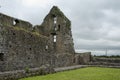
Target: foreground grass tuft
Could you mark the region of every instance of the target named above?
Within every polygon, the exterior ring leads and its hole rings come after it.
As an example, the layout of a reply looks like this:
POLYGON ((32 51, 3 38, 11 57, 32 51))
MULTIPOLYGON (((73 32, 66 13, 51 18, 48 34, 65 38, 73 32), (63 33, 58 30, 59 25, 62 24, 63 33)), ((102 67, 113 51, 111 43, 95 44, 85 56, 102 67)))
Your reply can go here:
POLYGON ((21 79, 19 80, 120 80, 120 69, 111 68, 107 68, 93 67, 89 67, 87 68, 83 68, 69 71, 59 72, 54 74, 50 74, 43 76, 38 76, 32 77, 21 79))

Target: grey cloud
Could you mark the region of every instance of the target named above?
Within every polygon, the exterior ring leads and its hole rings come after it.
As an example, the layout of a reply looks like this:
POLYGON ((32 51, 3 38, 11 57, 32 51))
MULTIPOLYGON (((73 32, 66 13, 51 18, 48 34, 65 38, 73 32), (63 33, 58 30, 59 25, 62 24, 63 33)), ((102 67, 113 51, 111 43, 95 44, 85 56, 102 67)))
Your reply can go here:
POLYGON ((71 21, 72 23, 72 30, 75 46, 76 49, 98 49, 104 48, 115 49, 120 49, 120 42, 119 44, 120 38, 119 36, 120 32, 120 0, 70 0, 53 0, 53 2, 48 5, 44 4, 45 6, 43 7, 39 6, 40 4, 36 6, 31 7, 27 7, 22 4, 21 0, 0 0, 2 8, 0 8, 0 12, 2 12, 15 17, 29 21, 35 25, 36 24, 41 24, 43 19, 49 11, 53 5, 57 5, 65 14, 71 21))

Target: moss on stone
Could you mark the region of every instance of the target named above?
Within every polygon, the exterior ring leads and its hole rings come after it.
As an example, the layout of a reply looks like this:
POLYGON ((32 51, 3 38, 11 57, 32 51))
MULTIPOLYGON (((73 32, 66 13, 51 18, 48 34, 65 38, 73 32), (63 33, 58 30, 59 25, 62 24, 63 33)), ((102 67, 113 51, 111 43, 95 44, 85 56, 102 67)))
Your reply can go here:
POLYGON ((29 31, 21 27, 12 27, 13 29, 18 30, 23 30, 21 31, 29 32, 29 31))
POLYGON ((32 32, 32 34, 40 36, 41 35, 37 32, 32 32))
POLYGON ((70 30, 71 28, 71 21, 69 19, 66 24, 66 25, 70 30))
POLYGON ((15 26, 16 27, 9 26, 5 26, 8 27, 17 31, 24 31, 24 32, 32 34, 32 35, 41 37, 48 38, 46 36, 42 35, 36 31, 29 31, 24 28, 15 26))

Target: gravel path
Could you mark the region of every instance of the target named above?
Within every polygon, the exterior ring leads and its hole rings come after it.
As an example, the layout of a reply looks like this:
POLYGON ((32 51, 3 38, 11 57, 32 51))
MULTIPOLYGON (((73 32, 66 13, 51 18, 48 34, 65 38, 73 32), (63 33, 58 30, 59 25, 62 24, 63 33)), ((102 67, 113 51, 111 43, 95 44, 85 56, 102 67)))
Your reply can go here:
POLYGON ((69 70, 77 69, 81 68, 88 67, 88 65, 75 65, 75 66, 63 67, 58 68, 54 68, 55 72, 57 72, 69 70))

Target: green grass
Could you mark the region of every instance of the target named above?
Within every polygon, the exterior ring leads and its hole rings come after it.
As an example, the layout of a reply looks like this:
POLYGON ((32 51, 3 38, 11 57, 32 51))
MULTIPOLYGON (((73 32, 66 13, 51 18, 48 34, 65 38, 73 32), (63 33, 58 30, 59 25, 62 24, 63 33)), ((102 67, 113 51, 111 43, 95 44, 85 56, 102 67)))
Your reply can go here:
POLYGON ((120 69, 111 68, 107 68, 93 67, 89 67, 87 68, 83 68, 69 71, 59 72, 54 74, 50 74, 43 76, 38 76, 32 77, 21 79, 19 80, 120 80, 120 69))

